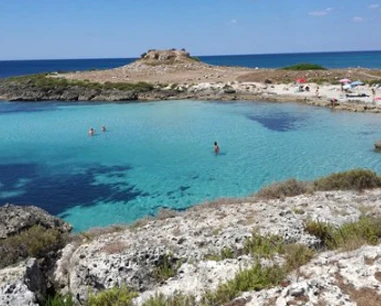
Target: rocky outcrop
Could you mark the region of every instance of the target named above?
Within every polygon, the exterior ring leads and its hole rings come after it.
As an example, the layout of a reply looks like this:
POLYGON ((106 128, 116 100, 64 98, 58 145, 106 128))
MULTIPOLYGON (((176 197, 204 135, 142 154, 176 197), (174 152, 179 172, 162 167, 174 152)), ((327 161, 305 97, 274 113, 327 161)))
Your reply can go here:
POLYGON ((82 86, 68 84, 68 85, 61 87, 53 85, 49 87, 43 86, 37 86, 32 82, 27 81, 25 82, 18 81, 0 80, 0 97, 5 100, 12 101, 92 101, 129 101, 138 99, 138 92, 133 90, 102 89, 102 88, 95 89, 82 86))
POLYGON ((0 305, 25 306, 36 306, 41 305, 38 303, 43 301, 46 294, 45 280, 43 274, 39 268, 36 259, 32 258, 13 267, 10 267, 0 270, 0 305))
MULTIPOLYGON (((226 259, 218 263, 212 263, 207 259, 212 255, 220 254, 225 247, 239 255, 244 247, 245 239, 251 236, 253 229, 257 229, 261 234, 274 234, 282 236, 286 243, 299 243, 313 247, 319 245, 319 240, 305 231, 305 221, 312 219, 339 225, 356 220, 363 214, 381 214, 381 189, 361 193, 351 192, 318 192, 313 195, 305 195, 279 200, 263 201, 253 198, 244 199, 240 201, 224 202, 196 207, 178 215, 169 214, 167 219, 141 222, 141 226, 114 233, 102 235, 97 238, 76 245, 70 244, 64 250, 56 268, 55 279, 64 292, 70 291, 81 300, 85 300, 90 286, 96 291, 124 284, 140 292, 146 291, 136 300, 138 304, 158 293, 169 295, 180 289, 197 297, 203 294, 203 290, 214 289, 218 283, 233 278, 236 271, 250 263, 251 259, 245 255, 232 259, 226 259), (170 266, 180 266, 176 276, 164 281, 154 276, 165 259, 170 266)), ((322 276, 320 283, 301 282, 296 289, 290 285, 286 294, 279 288, 267 294, 267 298, 282 298, 285 302, 298 295, 300 290, 308 295, 325 281, 322 276)), ((323 260, 331 257, 337 259, 339 267, 341 258, 348 258, 352 254, 335 257, 332 252, 319 258, 321 264, 337 264, 333 261, 323 260)), ((324 286, 328 292, 322 293, 323 301, 326 296, 335 295, 336 286, 324 286)), ((307 275, 314 272, 314 266, 304 272, 307 275)), ((381 265, 376 261, 377 268, 381 269, 381 265)), ((260 295, 252 297, 262 299, 260 295)), ((334 302, 327 305, 338 305, 334 302)), ((291 277, 292 283, 297 282, 291 277)), ((357 269, 354 263, 352 269, 357 269)), ((337 301, 342 299, 343 294, 337 301)))
POLYGON ((0 239, 4 239, 8 237, 19 233, 30 228, 35 225, 39 225, 46 229, 50 229, 54 228, 58 230, 63 233, 71 232, 72 226, 60 219, 51 215, 45 211, 37 207, 33 206, 18 206, 10 204, 5 205, 0 207, 0 239))

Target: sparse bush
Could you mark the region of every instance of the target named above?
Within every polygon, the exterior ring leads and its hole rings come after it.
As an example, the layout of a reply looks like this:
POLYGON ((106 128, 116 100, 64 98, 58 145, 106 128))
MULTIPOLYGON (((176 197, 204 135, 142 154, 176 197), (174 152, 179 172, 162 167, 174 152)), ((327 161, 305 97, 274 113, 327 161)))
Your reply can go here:
POLYGON ((285 271, 283 267, 275 266, 263 267, 260 263, 256 263, 254 266, 248 269, 239 271, 234 278, 219 286, 215 292, 208 291, 203 297, 202 302, 205 305, 212 306, 223 305, 231 301, 242 293, 248 291, 256 291, 277 285, 282 281, 285 276, 285 271))
POLYGON ((181 293, 175 293, 172 297, 167 297, 162 294, 158 294, 152 297, 144 303, 143 304, 142 306, 192 306, 196 305, 196 300, 194 296, 190 295, 185 295, 181 293))
POLYGON ((113 288, 101 291, 97 295, 90 294, 88 299, 87 306, 133 306, 133 299, 139 295, 137 293, 130 290, 126 287, 120 287, 122 288, 115 287, 113 288))
POLYGON ((321 178, 317 180, 313 183, 315 190, 325 191, 336 190, 356 190, 360 191, 366 189, 376 188, 381 187, 381 179, 376 173, 369 170, 359 169, 353 170, 337 173, 332 174, 326 177, 321 178))
POLYGON ((281 68, 283 70, 303 71, 306 70, 328 70, 324 67, 319 65, 306 63, 300 63, 302 64, 298 64, 281 68))
POLYGON ((273 256, 274 254, 283 252, 283 241, 282 237, 274 235, 266 236, 261 236, 258 232, 254 230, 251 237, 246 239, 244 247, 244 253, 254 255, 256 256, 269 258, 273 256))
POLYGON ((317 221, 308 221, 305 225, 305 230, 309 233, 317 237, 321 240, 322 246, 329 249, 340 249, 351 250, 356 249, 365 244, 378 244, 381 237, 381 217, 370 217, 364 216, 355 222, 347 223, 339 227, 335 227, 329 224, 317 221))
POLYGON ((291 271, 300 267, 306 264, 312 259, 314 255, 314 251, 306 246, 302 244, 289 244, 284 246, 285 257, 286 261, 286 270, 291 271))
POLYGON ((322 248, 323 247, 327 247, 328 245, 332 245, 333 241, 333 226, 327 223, 318 221, 310 220, 308 220, 304 225, 304 227, 305 231, 314 236, 315 236, 320 239, 322 248))
POLYGON ((208 260, 217 261, 221 261, 225 259, 229 259, 237 257, 236 256, 235 252, 231 248, 225 247, 219 252, 221 253, 217 254, 210 254, 205 256, 205 259, 208 260))
POLYGON ((68 238, 67 234, 63 234, 57 229, 46 229, 39 225, 36 225, 16 235, 0 240, 0 267, 4 267, 15 263, 26 258, 30 257, 43 258, 53 251, 54 252, 64 247, 68 238))
POLYGON ((59 295, 58 294, 53 297, 48 297, 44 305, 47 306, 75 306, 75 304, 71 295, 63 295, 65 296, 59 295))
POLYGON ((278 199, 287 197, 291 197, 306 193, 312 191, 308 183, 299 181, 295 179, 290 179, 283 182, 273 184, 269 186, 263 188, 255 195, 262 199, 278 199))
POLYGON ((159 281, 163 281, 168 279, 176 275, 178 270, 182 264, 181 261, 174 258, 170 255, 165 254, 162 257, 153 273, 155 278, 159 281))

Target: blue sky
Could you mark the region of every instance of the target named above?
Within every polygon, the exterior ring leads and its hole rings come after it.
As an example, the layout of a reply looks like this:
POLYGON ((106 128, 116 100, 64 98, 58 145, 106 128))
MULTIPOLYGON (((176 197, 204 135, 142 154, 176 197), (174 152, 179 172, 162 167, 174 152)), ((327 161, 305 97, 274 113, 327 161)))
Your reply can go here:
POLYGON ((351 0, 196 0, 189 1, 175 0, 0 0, 0 60, 17 59, 136 57, 148 49, 185 48, 194 55, 250 54, 358 50, 381 50, 381 1, 351 0))

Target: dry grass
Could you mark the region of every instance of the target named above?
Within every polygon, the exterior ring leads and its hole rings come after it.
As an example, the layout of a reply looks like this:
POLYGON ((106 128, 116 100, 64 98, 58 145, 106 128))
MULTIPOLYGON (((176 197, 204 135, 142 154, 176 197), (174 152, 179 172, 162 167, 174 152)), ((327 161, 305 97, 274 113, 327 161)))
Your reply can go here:
POLYGON ((245 197, 241 198, 222 198, 211 201, 204 202, 190 208, 189 207, 189 211, 199 211, 205 209, 215 209, 221 207, 219 206, 230 205, 239 204, 252 203, 259 202, 257 201, 259 200, 254 197, 245 197))
POLYGON ((291 197, 306 193, 311 191, 308 183, 295 180, 296 179, 290 179, 283 182, 276 183, 263 188, 255 195, 260 199, 268 200, 271 199, 282 199, 287 197, 291 197))
POLYGON ((113 241, 107 244, 100 249, 100 252, 106 253, 111 255, 112 254, 119 254, 123 252, 126 248, 127 247, 126 243, 123 242, 119 240, 115 241, 113 241))
POLYGON ((175 210, 165 208, 161 208, 158 213, 155 217, 154 219, 157 220, 164 220, 176 217, 179 215, 179 212, 175 210))
POLYGON ((356 303, 359 306, 381 306, 381 295, 379 295, 377 290, 370 288, 364 288, 356 289, 352 284, 348 284, 345 282, 343 277, 339 274, 337 274, 336 277, 336 282, 338 286, 342 291, 350 296, 352 301, 356 303))
POLYGON ((364 260, 364 261, 366 265, 373 265, 377 260, 381 258, 381 255, 377 255, 377 256, 373 258, 367 257, 365 255, 364 260))
POLYGON ((381 281, 381 272, 376 272, 374 275, 375 279, 377 279, 380 283, 381 281))

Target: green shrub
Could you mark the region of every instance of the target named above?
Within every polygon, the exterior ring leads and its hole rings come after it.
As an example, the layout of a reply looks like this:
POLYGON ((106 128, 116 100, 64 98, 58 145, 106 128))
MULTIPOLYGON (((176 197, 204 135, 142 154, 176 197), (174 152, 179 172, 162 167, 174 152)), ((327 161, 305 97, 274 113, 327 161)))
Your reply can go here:
POLYGON ((291 271, 296 269, 306 264, 313 258, 314 254, 315 254, 313 250, 302 244, 289 244, 284 246, 284 250, 286 263, 285 265, 287 271, 291 271))
POLYGON ((261 263, 256 263, 254 266, 248 269, 239 271, 234 278, 223 284, 219 285, 215 292, 208 291, 202 299, 202 303, 209 306, 223 305, 231 301, 244 292, 249 291, 256 291, 275 286, 281 282, 285 276, 285 271, 282 267, 276 266, 262 267, 261 263))
POLYGON ((159 281, 163 281, 168 279, 171 277, 175 276, 182 263, 178 260, 173 259, 171 255, 169 255, 165 254, 154 271, 154 277, 159 281))
POLYGON ((319 65, 306 63, 295 64, 297 65, 288 66, 280 69, 287 70, 299 71, 310 70, 328 70, 324 67, 319 65))
POLYGON ((71 295, 67 295, 63 296, 58 294, 53 297, 48 297, 46 301, 45 306, 75 306, 75 304, 71 295))
POLYGON ((278 199, 287 197, 291 197, 306 193, 310 191, 309 185, 304 182, 298 181, 295 179, 290 179, 283 182, 273 184, 263 188, 255 195, 262 199, 278 199))
POLYGON ((153 85, 145 82, 132 83, 110 82, 103 83, 90 82, 87 80, 71 80, 59 77, 51 77, 47 74, 36 74, 38 75, 33 75, 18 77, 14 77, 6 79, 7 82, 11 82, 24 84, 30 86, 40 89, 45 90, 55 89, 60 90, 64 90, 68 88, 73 86, 77 86, 83 88, 98 90, 107 90, 114 89, 122 91, 137 91, 144 92, 152 90, 154 87, 153 85))
POLYGON ((220 254, 210 254, 205 256, 206 261, 207 260, 216 261, 221 261, 225 259, 231 259, 236 257, 235 251, 227 247, 223 247, 225 248, 221 249, 220 254))
POLYGON ((332 174, 326 177, 321 178, 313 182, 314 190, 326 191, 333 190, 356 190, 360 191, 366 189, 376 188, 381 187, 381 179, 376 173, 369 170, 358 169, 337 173, 332 174))
POLYGON ((87 306, 133 306, 133 299, 139 295, 135 292, 131 291, 125 287, 118 288, 117 286, 113 288, 101 291, 97 295, 90 294, 88 299, 87 306))
POLYGON ((316 221, 307 221, 305 225, 305 230, 312 235, 318 237, 321 241, 323 247, 330 249, 340 249, 351 250, 356 249, 365 244, 378 244, 381 237, 381 217, 371 217, 363 216, 358 221, 344 224, 338 228, 327 223, 316 221))
POLYGON ((170 297, 166 297, 162 294, 158 294, 148 300, 141 305, 143 306, 192 306, 196 305, 196 300, 194 296, 190 295, 184 295, 181 293, 177 293, 170 297))
POLYGON ((253 231, 252 236, 246 239, 244 247, 244 253, 254 255, 256 256, 269 258, 273 256, 274 254, 283 252, 283 240, 281 236, 271 235, 266 237, 260 235, 257 231, 253 231))
POLYGON ((43 258, 53 251, 54 252, 64 247, 68 238, 67 234, 63 234, 56 229, 46 229, 39 225, 36 225, 16 235, 9 237, 6 239, 0 240, 0 267, 4 267, 15 263, 23 259, 30 257, 43 258))

